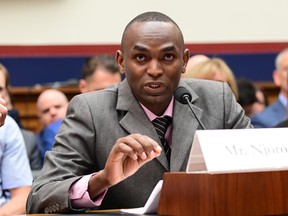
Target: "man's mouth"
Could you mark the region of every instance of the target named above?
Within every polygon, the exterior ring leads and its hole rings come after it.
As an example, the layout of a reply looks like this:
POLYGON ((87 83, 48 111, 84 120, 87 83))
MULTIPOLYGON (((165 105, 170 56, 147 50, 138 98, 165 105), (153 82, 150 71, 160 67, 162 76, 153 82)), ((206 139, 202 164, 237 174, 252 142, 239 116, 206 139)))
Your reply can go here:
POLYGON ((152 95, 158 95, 164 93, 162 92, 166 90, 164 89, 166 89, 164 84, 160 82, 149 82, 151 83, 147 83, 144 87, 145 90, 146 88, 147 93, 151 94, 152 95))
POLYGON ((150 84, 149 87, 152 88, 159 88, 161 86, 158 84, 150 84))

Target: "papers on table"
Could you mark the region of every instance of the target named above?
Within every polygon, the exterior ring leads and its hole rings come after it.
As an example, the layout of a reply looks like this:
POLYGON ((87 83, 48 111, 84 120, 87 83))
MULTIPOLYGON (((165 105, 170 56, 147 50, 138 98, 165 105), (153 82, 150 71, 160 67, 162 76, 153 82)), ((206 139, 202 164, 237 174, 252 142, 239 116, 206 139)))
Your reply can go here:
POLYGON ((128 209, 121 209, 120 211, 125 213, 140 214, 148 214, 157 213, 157 209, 160 196, 161 188, 162 188, 163 180, 160 180, 154 188, 150 196, 144 206, 144 207, 128 209))

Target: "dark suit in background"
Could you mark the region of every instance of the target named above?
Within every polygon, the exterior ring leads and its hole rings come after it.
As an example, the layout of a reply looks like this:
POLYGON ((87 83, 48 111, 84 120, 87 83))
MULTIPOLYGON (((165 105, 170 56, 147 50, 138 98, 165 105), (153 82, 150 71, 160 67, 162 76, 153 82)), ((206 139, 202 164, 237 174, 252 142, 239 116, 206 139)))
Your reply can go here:
POLYGON ((281 128, 282 127, 288 127, 288 119, 285 120, 276 125, 275 127, 281 128))
POLYGON ((39 150, 36 143, 36 135, 31 131, 25 129, 21 129, 21 130, 24 140, 26 147, 27 154, 29 159, 30 166, 32 171, 33 178, 36 178, 38 175, 42 167, 42 163, 39 150))
POLYGON ((14 109, 10 109, 9 111, 8 109, 8 115, 12 117, 16 122, 20 128, 23 128, 20 118, 18 110, 14 109))

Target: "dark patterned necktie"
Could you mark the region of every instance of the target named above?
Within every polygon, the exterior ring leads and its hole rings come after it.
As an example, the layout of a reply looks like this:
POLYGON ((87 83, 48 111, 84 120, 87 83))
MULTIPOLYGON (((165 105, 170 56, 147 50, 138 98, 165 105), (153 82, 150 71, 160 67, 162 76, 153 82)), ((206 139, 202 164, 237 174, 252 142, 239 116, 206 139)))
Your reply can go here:
POLYGON ((171 149, 165 138, 165 134, 167 129, 171 122, 172 118, 169 116, 165 116, 163 117, 158 117, 152 121, 153 124, 159 137, 164 148, 164 151, 169 162, 170 162, 170 159, 171 149))

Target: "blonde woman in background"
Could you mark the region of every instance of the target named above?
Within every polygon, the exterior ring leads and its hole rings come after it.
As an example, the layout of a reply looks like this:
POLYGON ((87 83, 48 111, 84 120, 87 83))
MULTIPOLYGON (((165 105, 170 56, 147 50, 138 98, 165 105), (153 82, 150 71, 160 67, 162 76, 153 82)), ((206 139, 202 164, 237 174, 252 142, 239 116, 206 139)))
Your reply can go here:
POLYGON ((211 58, 197 64, 189 70, 186 70, 186 73, 182 74, 182 78, 196 78, 203 79, 220 81, 228 83, 237 100, 238 100, 238 90, 236 80, 232 70, 230 68, 225 62, 225 61, 219 58, 211 58))
POLYGON ((188 61, 186 68, 186 71, 190 71, 191 70, 200 63, 201 63, 210 59, 208 56, 201 54, 196 54, 192 56, 191 56, 188 61))

